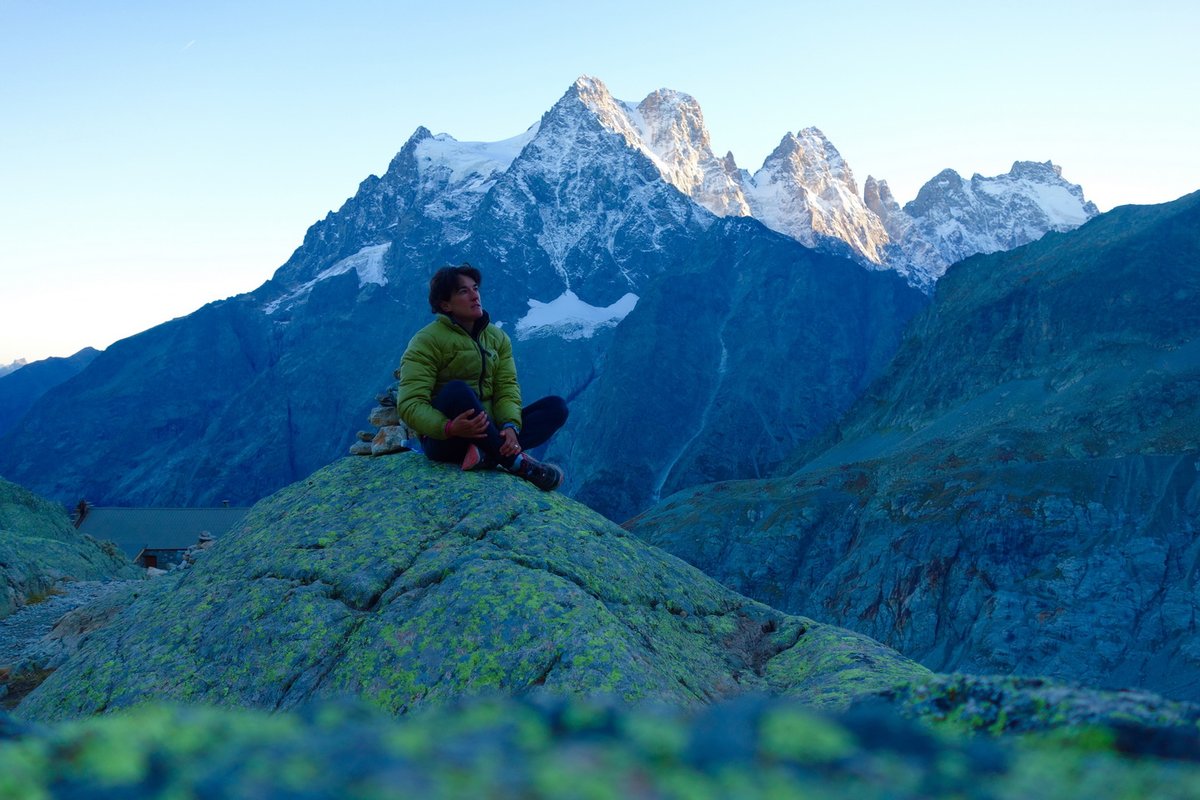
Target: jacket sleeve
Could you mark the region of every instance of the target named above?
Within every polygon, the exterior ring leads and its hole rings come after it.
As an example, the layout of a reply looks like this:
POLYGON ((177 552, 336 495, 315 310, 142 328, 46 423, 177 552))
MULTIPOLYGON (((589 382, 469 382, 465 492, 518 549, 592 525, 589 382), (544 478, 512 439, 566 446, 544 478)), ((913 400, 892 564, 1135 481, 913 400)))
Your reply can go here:
POLYGON ((497 428, 511 421, 520 428, 522 424, 521 411, 522 407, 521 394, 509 337, 501 331, 501 336, 497 349, 497 364, 494 378, 493 399, 493 410, 497 428))
POLYGON ((438 354, 433 342, 417 333, 410 341, 402 357, 400 366, 395 375, 400 379, 396 403, 398 415, 410 428, 427 437, 441 440, 446 438, 444 429, 447 417, 431 405, 432 397, 438 374, 438 354))

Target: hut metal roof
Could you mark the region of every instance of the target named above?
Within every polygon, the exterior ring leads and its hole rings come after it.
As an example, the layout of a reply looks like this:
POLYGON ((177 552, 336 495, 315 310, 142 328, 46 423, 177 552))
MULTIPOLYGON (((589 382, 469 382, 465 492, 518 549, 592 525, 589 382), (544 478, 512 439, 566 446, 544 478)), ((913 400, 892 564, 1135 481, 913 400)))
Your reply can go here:
POLYGON ((144 549, 164 550, 184 549, 197 543, 200 532, 207 531, 218 539, 243 518, 249 509, 242 507, 190 508, 141 508, 90 507, 79 526, 79 531, 97 539, 114 542, 131 560, 144 549))

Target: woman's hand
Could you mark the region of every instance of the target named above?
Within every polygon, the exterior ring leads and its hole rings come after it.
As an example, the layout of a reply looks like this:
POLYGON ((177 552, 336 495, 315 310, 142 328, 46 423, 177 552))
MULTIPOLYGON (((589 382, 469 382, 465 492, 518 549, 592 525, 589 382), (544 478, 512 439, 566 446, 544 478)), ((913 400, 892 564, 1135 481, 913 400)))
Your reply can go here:
POLYGON ((521 449, 516 431, 511 428, 505 428, 501 430, 501 435, 504 440, 500 448, 501 455, 506 456, 515 455, 521 452, 521 449))
POLYGON ((469 409, 451 420, 448 432, 452 438, 485 438, 488 422, 488 417, 486 412, 469 409))

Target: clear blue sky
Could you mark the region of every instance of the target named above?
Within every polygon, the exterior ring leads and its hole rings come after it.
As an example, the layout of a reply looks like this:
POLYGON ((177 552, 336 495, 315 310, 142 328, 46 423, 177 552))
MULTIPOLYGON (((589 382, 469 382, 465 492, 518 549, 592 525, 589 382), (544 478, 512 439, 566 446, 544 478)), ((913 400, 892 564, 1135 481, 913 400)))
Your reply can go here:
POLYGON ((732 150, 739 165, 754 171, 786 132, 815 124, 838 146, 861 184, 869 174, 888 180, 901 204, 940 169, 989 175, 1006 172, 1014 160, 1053 160, 1103 211, 1123 203, 1161 203, 1200 188, 1199 14, 1196 3, 1022 0, 999 4, 947 2, 644 2, 569 3, 423 2, 111 2, 0 0, 0 364, 100 347, 220 298, 254 289, 289 257, 309 225, 342 204, 368 174, 379 174, 419 124, 462 140, 491 141, 516 135, 538 119, 582 73, 599 77, 619 99, 637 101, 661 86, 687 92, 700 101, 716 151, 732 150))

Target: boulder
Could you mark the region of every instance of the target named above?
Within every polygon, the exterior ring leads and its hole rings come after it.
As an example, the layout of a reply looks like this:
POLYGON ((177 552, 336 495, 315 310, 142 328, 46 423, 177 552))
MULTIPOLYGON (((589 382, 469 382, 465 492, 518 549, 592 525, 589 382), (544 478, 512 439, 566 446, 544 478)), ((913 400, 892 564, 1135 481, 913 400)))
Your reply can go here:
POLYGON ((381 405, 374 408, 369 416, 368 421, 371 425, 379 427, 395 426, 401 424, 395 406, 383 406, 381 405))
POLYGON ((408 445, 409 438, 408 429, 400 425, 390 425, 380 428, 371 443, 371 455, 383 455, 406 451, 410 449, 408 445))

